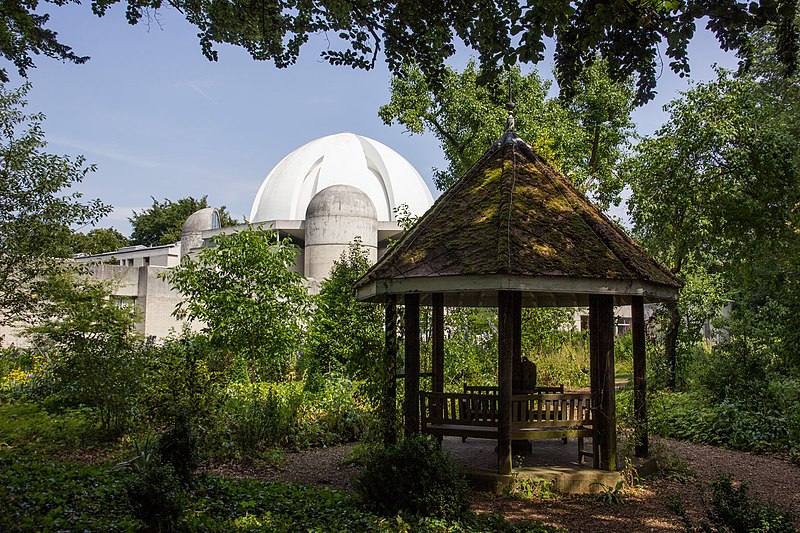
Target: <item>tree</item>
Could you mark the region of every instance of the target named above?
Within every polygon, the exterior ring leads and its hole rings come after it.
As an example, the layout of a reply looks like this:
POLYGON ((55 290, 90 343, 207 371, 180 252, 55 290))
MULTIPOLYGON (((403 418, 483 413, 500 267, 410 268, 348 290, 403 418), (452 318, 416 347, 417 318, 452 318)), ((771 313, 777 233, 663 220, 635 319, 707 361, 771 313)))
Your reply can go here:
MULTIPOLYGON (((779 284, 782 277, 797 268, 775 268, 797 258, 795 212, 800 202, 800 153, 797 130, 797 91, 773 93, 766 84, 748 75, 735 76, 721 71, 717 80, 699 85, 668 105, 669 120, 653 137, 640 141, 633 156, 621 169, 622 176, 631 185, 632 193, 629 208, 636 234, 643 244, 676 274, 681 275, 688 267, 693 278, 703 279, 720 271, 724 273, 725 287, 739 301, 746 286, 756 280, 762 291, 769 276, 779 284)), ((669 386, 675 387, 677 351, 681 316, 678 304, 668 304, 669 324, 666 337, 667 360, 671 371, 669 386)))
POLYGON ((43 277, 61 267, 64 258, 71 254, 70 239, 70 225, 92 224, 110 211, 110 207, 97 200, 81 203, 81 193, 69 190, 81 182, 94 167, 86 164, 83 157, 72 158, 50 154, 44 151, 47 145, 42 127, 44 116, 40 114, 25 114, 26 96, 30 86, 26 85, 13 91, 0 86, 0 312, 0 324, 24 320, 42 299, 36 287, 43 277))
MULTIPOLYGON (((192 197, 183 198, 174 202, 167 199, 160 202, 151 197, 153 203, 151 207, 139 212, 134 211, 129 220, 133 229, 131 235, 131 244, 137 245, 154 246, 170 244, 180 241, 183 225, 188 217, 200 209, 209 207, 207 200, 207 195, 198 200, 192 197)), ((222 205, 218 210, 222 227, 238 224, 236 220, 232 218, 222 205)))
POLYGON ((129 240, 117 230, 112 228, 97 228, 85 233, 76 232, 71 235, 72 251, 73 254, 97 254, 114 251, 129 245, 129 240))
POLYGON ((239 232, 217 235, 213 239, 214 246, 202 248, 197 257, 186 257, 179 266, 169 271, 166 277, 185 298, 174 313, 178 318, 202 321, 203 330, 212 344, 233 354, 252 380, 284 380, 295 361, 302 329, 307 319, 307 292, 301 276, 291 270, 298 252, 288 239, 279 242, 274 231, 250 227, 239 232))
MULTIPOLYGON (((57 33, 45 27, 50 18, 49 14, 41 12, 38 0, 23 0, 21 1, 5 1, 0 8, 0 37, 0 54, 7 60, 12 62, 22 77, 26 76, 28 69, 35 67, 31 54, 42 55, 64 61, 68 61, 79 64, 85 63, 89 57, 76 55, 70 47, 58 41, 57 33)), ((60 6, 78 0, 45 0, 49 3, 60 6)), ((0 72, 0 83, 7 83, 9 79, 6 69, 2 68, 0 72)))
MULTIPOLYGON (((210 61, 218 58, 215 44, 230 44, 243 47, 256 60, 271 60, 279 69, 294 64, 311 35, 323 34, 332 44, 320 54, 330 64, 373 69, 382 53, 391 71, 399 75, 403 64, 414 61, 431 81, 443 78, 446 60, 455 54, 457 42, 462 42, 478 53, 480 64, 490 74, 517 63, 537 63, 545 59, 546 37, 556 41, 555 66, 564 93, 572 95, 578 75, 600 55, 608 59, 613 78, 622 81, 635 74, 639 104, 653 98, 660 65, 660 50, 663 40, 670 68, 683 76, 689 72, 687 46, 702 19, 726 50, 747 48, 747 32, 773 24, 778 28, 781 61, 789 72, 796 67, 798 51, 797 3, 792 0, 760 0, 747 3, 728 0, 687 1, 663 0, 583 0, 572 2, 531 1, 527 2, 434 0, 423 2, 401 1, 378 2, 319 0, 250 0, 231 2, 172 0, 168 4, 177 10, 197 29, 202 52, 210 61)), ((23 75, 32 65, 30 54, 42 54, 78 63, 86 61, 57 40, 57 35, 45 27, 49 15, 36 12, 38 4, 30 0, 5 6, 0 27, 0 54, 13 61, 23 75)), ((93 0, 91 9, 102 17, 113 4, 124 3, 129 24, 154 17, 164 0, 93 0)), ((51 0, 58 6, 70 0, 51 0)))
POLYGON ((112 436, 117 436, 130 426, 135 412, 136 401, 143 386, 146 366, 139 341, 140 337, 134 328, 137 313, 134 306, 120 306, 111 298, 112 285, 83 275, 75 269, 68 267, 54 273, 48 273, 37 287, 47 303, 40 308, 33 326, 27 329, 27 333, 36 338, 36 346, 44 348, 49 360, 47 377, 50 381, 51 401, 63 405, 76 406, 83 405, 95 408, 99 415, 101 427, 112 436))
POLYGON ((407 68, 402 77, 392 78, 390 102, 380 108, 380 116, 387 125, 397 122, 413 133, 432 132, 437 136, 448 162, 447 170, 434 170, 434 180, 439 190, 445 190, 469 169, 493 142, 501 136, 506 126, 506 104, 510 86, 517 106, 515 112, 516 130, 544 157, 568 176, 582 190, 592 189, 601 193, 604 201, 611 200, 621 187, 612 171, 633 128, 630 117, 632 92, 628 84, 612 82, 603 64, 599 63, 583 73, 578 81, 581 90, 570 103, 547 97, 549 85, 535 71, 523 76, 515 67, 493 82, 479 83, 481 73, 471 61, 462 73, 448 69, 441 88, 431 84, 419 68, 407 68))
POLYGON ((328 278, 322 282, 320 292, 314 300, 317 308, 309 325, 304 353, 304 366, 312 372, 320 374, 329 371, 345 372, 353 378, 367 381, 370 393, 377 397, 381 380, 381 365, 376 363, 380 360, 383 347, 383 315, 381 306, 356 301, 353 284, 370 266, 366 251, 357 240, 352 244, 347 252, 343 252, 339 260, 335 261, 328 278))

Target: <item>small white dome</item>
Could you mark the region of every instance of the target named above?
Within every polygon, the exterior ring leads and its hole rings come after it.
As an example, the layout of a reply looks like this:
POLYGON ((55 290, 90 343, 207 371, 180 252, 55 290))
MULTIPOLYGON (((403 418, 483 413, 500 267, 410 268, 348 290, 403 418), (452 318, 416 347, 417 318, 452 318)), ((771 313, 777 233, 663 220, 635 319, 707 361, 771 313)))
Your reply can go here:
POLYGON ((323 190, 314 196, 307 208, 305 218, 339 216, 369 218, 375 220, 377 217, 375 207, 369 197, 362 191, 354 187, 346 185, 334 185, 323 190))
POLYGON ((310 200, 320 191, 335 185, 348 185, 358 189, 366 194, 376 209, 378 221, 394 221, 393 208, 405 203, 412 214, 421 215, 432 205, 433 199, 427 186, 412 165, 396 152, 381 143, 368 138, 350 133, 340 133, 311 141, 286 156, 268 175, 262 184, 256 197, 250 215, 250 222, 254 223, 272 220, 304 220, 310 200))
POLYGON ((206 207, 195 212, 187 218, 182 227, 182 234, 197 233, 211 229, 216 229, 220 227, 219 215, 215 208, 211 207, 206 207))

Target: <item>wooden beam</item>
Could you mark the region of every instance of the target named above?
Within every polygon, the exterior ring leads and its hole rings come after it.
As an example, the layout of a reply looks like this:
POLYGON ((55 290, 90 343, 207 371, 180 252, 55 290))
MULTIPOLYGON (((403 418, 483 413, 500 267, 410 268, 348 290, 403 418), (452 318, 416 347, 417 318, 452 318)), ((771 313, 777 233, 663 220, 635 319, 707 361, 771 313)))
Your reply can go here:
POLYGON ((382 409, 383 425, 383 439, 385 444, 390 445, 395 443, 397 438, 396 427, 396 407, 397 387, 396 382, 398 345, 397 340, 397 310, 394 296, 388 296, 384 305, 385 313, 384 352, 384 365, 385 379, 382 409))
POLYGON ((603 421, 599 413, 601 394, 600 390, 601 386, 600 369, 601 364, 599 353, 599 338, 600 326, 598 321, 599 315, 598 295, 589 295, 589 331, 590 353, 590 379, 591 401, 593 427, 595 434, 592 440, 593 468, 600 468, 600 463, 599 444, 601 436, 604 432, 603 421))
POLYGON ((420 326, 419 322, 420 298, 418 293, 404 295, 405 313, 405 372, 404 433, 406 437, 411 437, 419 433, 419 389, 420 357, 420 326))
POLYGON ((509 291, 498 291, 498 404, 498 445, 497 449, 499 474, 510 474, 512 470, 512 443, 511 439, 512 405, 512 383, 513 379, 514 321, 515 300, 513 294, 509 291))
POLYGON ((436 293, 432 295, 432 392, 444 392, 444 295, 440 293, 436 293))
POLYGON ((595 295, 595 310, 597 314, 595 325, 597 330, 593 339, 596 343, 595 349, 596 353, 599 400, 597 410, 599 431, 598 435, 599 453, 599 468, 605 470, 616 470, 617 449, 616 444, 616 428, 614 352, 614 315, 613 298, 606 295, 595 295))
POLYGON ((521 350, 522 322, 521 312, 522 306, 522 292, 512 292, 512 325, 513 329, 512 333, 513 353, 512 367, 513 381, 513 389, 520 390, 527 388, 523 381, 523 370, 521 350))
POLYGON ((649 440, 647 424, 647 399, 645 335, 644 306, 643 298, 639 296, 634 296, 631 301, 632 319, 633 363, 634 385, 634 417, 637 433, 638 441, 635 447, 635 456, 644 458, 649 456, 649 440))

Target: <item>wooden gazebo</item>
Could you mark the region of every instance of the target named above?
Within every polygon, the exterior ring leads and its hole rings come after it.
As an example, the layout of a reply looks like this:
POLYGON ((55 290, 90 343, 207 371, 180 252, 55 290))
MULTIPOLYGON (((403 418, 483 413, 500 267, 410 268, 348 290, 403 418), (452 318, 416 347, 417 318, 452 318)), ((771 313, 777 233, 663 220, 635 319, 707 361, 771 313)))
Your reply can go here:
MULTIPOLYGON (((507 475, 512 469, 512 396, 515 382, 521 375, 521 307, 589 307, 590 323, 591 406, 595 467, 616 470, 616 427, 614 373, 614 305, 631 305, 634 351, 635 415, 646 429, 644 324, 643 303, 674 300, 682 283, 652 258, 513 131, 513 118, 507 131, 456 184, 454 184, 356 284, 358 300, 387 304, 387 364, 394 364, 395 302, 405 307, 405 385, 404 426, 406 436, 420 432, 420 360, 419 305, 432 305, 432 392, 443 392, 444 306, 496 306, 498 310, 498 401, 497 406, 498 473, 507 475)), ((647 456, 646 431, 636 451, 638 456, 647 456)))

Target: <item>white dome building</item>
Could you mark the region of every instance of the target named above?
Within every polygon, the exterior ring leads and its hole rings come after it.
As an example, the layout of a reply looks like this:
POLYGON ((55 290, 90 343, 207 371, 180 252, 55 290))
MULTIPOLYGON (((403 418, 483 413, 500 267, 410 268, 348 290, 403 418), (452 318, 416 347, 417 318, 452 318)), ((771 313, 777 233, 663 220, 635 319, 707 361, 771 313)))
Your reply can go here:
POLYGON ((291 152, 271 170, 261 185, 254 201, 250 216, 250 223, 273 227, 282 236, 288 235, 302 249, 295 269, 307 278, 319 281, 327 277, 333 264, 355 239, 360 239, 373 263, 385 250, 389 239, 402 232, 395 219, 395 208, 405 204, 412 215, 421 215, 432 205, 433 199, 429 189, 415 168, 395 151, 374 140, 351 133, 339 133, 314 140, 291 152))
POLYGON ((394 207, 405 204, 413 215, 422 215, 433 203, 432 195, 422 178, 410 163, 392 149, 374 140, 351 133, 339 133, 314 140, 293 151, 272 169, 262 184, 255 198, 250 216, 251 223, 275 220, 304 220, 307 208, 313 197, 322 190, 335 185, 348 185, 365 193, 373 203, 379 221, 394 221, 394 207))

